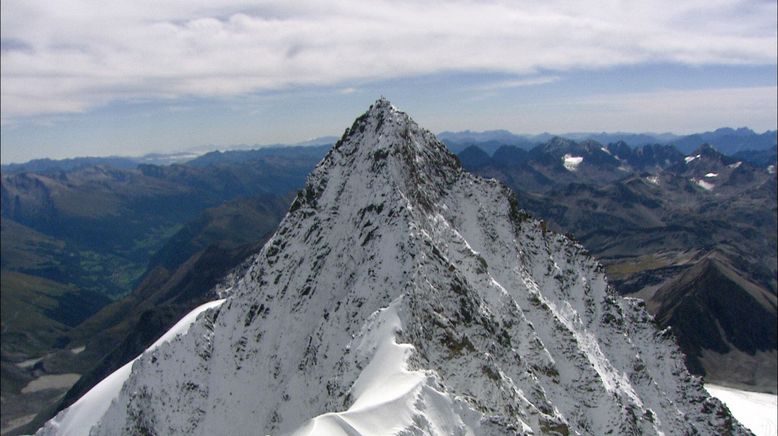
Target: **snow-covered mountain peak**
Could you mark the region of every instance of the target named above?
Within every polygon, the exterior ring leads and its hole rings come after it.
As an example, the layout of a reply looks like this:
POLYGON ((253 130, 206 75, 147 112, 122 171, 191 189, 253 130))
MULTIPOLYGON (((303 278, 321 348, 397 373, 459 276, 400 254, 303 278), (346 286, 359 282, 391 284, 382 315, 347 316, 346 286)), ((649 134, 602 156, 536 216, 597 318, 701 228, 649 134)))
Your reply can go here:
MULTIPOLYGON (((331 181, 359 186, 370 187, 368 198, 394 191, 402 192, 406 200, 427 209, 438 200, 443 189, 457 178, 462 171, 458 160, 434 134, 418 126, 407 114, 396 109, 388 100, 381 98, 372 105, 369 110, 358 118, 312 173, 292 208, 305 204, 312 206, 323 202, 331 207, 340 207, 341 201, 336 198, 321 198, 331 181)), ((338 190, 335 196, 340 196, 343 190, 338 190)))
MULTIPOLYGON (((618 299, 610 289, 600 266, 579 245, 551 232, 519 210, 511 193, 495 181, 480 179, 461 170, 455 157, 430 133, 382 98, 359 118, 312 173, 273 237, 254 259, 246 274, 234 282, 232 295, 219 307, 204 312, 185 334, 143 355, 133 365, 131 373, 106 412, 81 426, 95 435, 128 434, 294 434, 298 435, 411 434, 709 434, 744 431, 686 370, 674 339, 656 329, 640 301, 618 299)), ((40 434, 55 434, 73 415, 69 408, 47 424, 40 434)))
POLYGON ((410 163, 418 162, 423 158, 428 158, 440 165, 455 167, 456 157, 430 132, 421 128, 405 113, 395 108, 388 100, 381 98, 372 105, 369 110, 359 117, 355 121, 333 148, 332 154, 341 154, 349 156, 355 153, 380 160, 389 156, 405 158, 410 163))

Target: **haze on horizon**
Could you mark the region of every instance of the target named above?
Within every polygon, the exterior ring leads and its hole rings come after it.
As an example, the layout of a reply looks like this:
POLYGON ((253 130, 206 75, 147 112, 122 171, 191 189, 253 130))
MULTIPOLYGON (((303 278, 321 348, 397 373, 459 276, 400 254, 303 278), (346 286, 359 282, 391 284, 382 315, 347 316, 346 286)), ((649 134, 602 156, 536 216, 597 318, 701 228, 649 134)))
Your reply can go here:
POLYGON ((294 143, 320 136, 334 135, 381 94, 434 131, 505 129, 516 133, 617 131, 689 133, 745 125, 759 132, 775 129, 778 116, 778 9, 774 0, 621 2, 613 0, 560 1, 376 1, 353 3, 344 1, 268 2, 228 1, 108 2, 97 5, 81 0, 56 2, 9 0, 0 3, 2 64, 1 136, 3 164, 43 157, 126 155, 176 151, 207 145, 294 143))

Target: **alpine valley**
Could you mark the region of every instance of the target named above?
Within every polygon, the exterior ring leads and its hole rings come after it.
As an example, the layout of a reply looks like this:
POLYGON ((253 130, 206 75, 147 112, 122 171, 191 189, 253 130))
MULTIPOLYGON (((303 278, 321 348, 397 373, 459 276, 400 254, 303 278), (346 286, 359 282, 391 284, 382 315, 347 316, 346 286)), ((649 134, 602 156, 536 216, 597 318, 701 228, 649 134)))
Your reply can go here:
POLYGON ((512 192, 495 180, 470 175, 436 137, 382 99, 354 122, 310 175, 274 234, 263 247, 212 291, 221 297, 199 306, 136 359, 115 372, 43 426, 37 434, 204 434, 346 434, 749 434, 717 399, 708 396, 699 378, 690 375, 672 332, 657 329, 642 300, 621 297, 612 289, 600 264, 578 243, 552 231, 520 209, 512 192))

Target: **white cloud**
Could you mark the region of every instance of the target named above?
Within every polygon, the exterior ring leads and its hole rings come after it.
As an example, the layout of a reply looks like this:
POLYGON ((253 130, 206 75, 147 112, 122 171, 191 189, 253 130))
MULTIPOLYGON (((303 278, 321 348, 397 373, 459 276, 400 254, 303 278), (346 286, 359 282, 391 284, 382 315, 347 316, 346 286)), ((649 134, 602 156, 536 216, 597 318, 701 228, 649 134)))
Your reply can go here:
MULTIPOLYGON (((774 86, 766 87, 732 88, 701 90, 663 91, 587 97, 574 101, 576 105, 583 110, 589 109, 595 112, 602 122, 607 120, 611 123, 634 131, 643 130, 669 130, 681 133, 707 130, 715 126, 771 125, 775 122, 778 109, 778 88, 774 86)), ((591 117, 590 123, 598 123, 591 117)))
MULTIPOLYGON (((758 129, 774 129, 778 111, 778 86, 760 87, 726 88, 699 90, 673 90, 627 93, 589 95, 577 97, 551 98, 528 102, 516 101, 498 111, 481 114, 469 114, 468 128, 485 130, 503 128, 518 132, 539 133, 544 131, 556 133, 590 131, 674 132, 681 135, 710 130, 723 126, 748 126, 758 129)), ((441 130, 453 130, 448 126, 435 126, 441 130)))
POLYGON ((536 77, 529 77, 514 79, 497 81, 474 87, 474 90, 483 91, 493 91, 511 88, 530 86, 534 86, 553 83, 561 79, 559 76, 540 76, 536 77))
POLYGON ((224 96, 303 85, 333 85, 348 89, 353 82, 453 71, 506 73, 528 77, 540 71, 562 71, 572 68, 595 68, 653 62, 692 64, 776 64, 776 3, 772 1, 739 1, 709 0, 632 2, 615 0, 487 1, 292 1, 156 1, 2 0, 2 116, 4 120, 48 113, 77 112, 116 100, 194 96, 224 96))

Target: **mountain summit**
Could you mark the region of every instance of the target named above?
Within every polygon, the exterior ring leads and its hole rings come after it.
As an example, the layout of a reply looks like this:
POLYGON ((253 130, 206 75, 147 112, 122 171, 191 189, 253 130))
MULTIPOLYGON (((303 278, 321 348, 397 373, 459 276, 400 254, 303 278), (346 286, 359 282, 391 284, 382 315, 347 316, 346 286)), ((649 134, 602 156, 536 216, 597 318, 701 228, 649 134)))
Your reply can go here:
POLYGON ((442 143, 382 98, 358 118, 312 173, 277 230, 242 277, 236 279, 226 301, 207 306, 187 332, 144 353, 112 387, 101 384, 40 429, 39 434, 181 434, 341 434, 678 434, 746 432, 684 367, 683 357, 669 334, 658 331, 639 300, 619 299, 609 288, 601 267, 579 245, 549 231, 518 209, 510 191, 493 180, 485 180, 464 172, 442 143), (110 407, 98 413, 85 413, 82 405, 99 395, 110 407))

